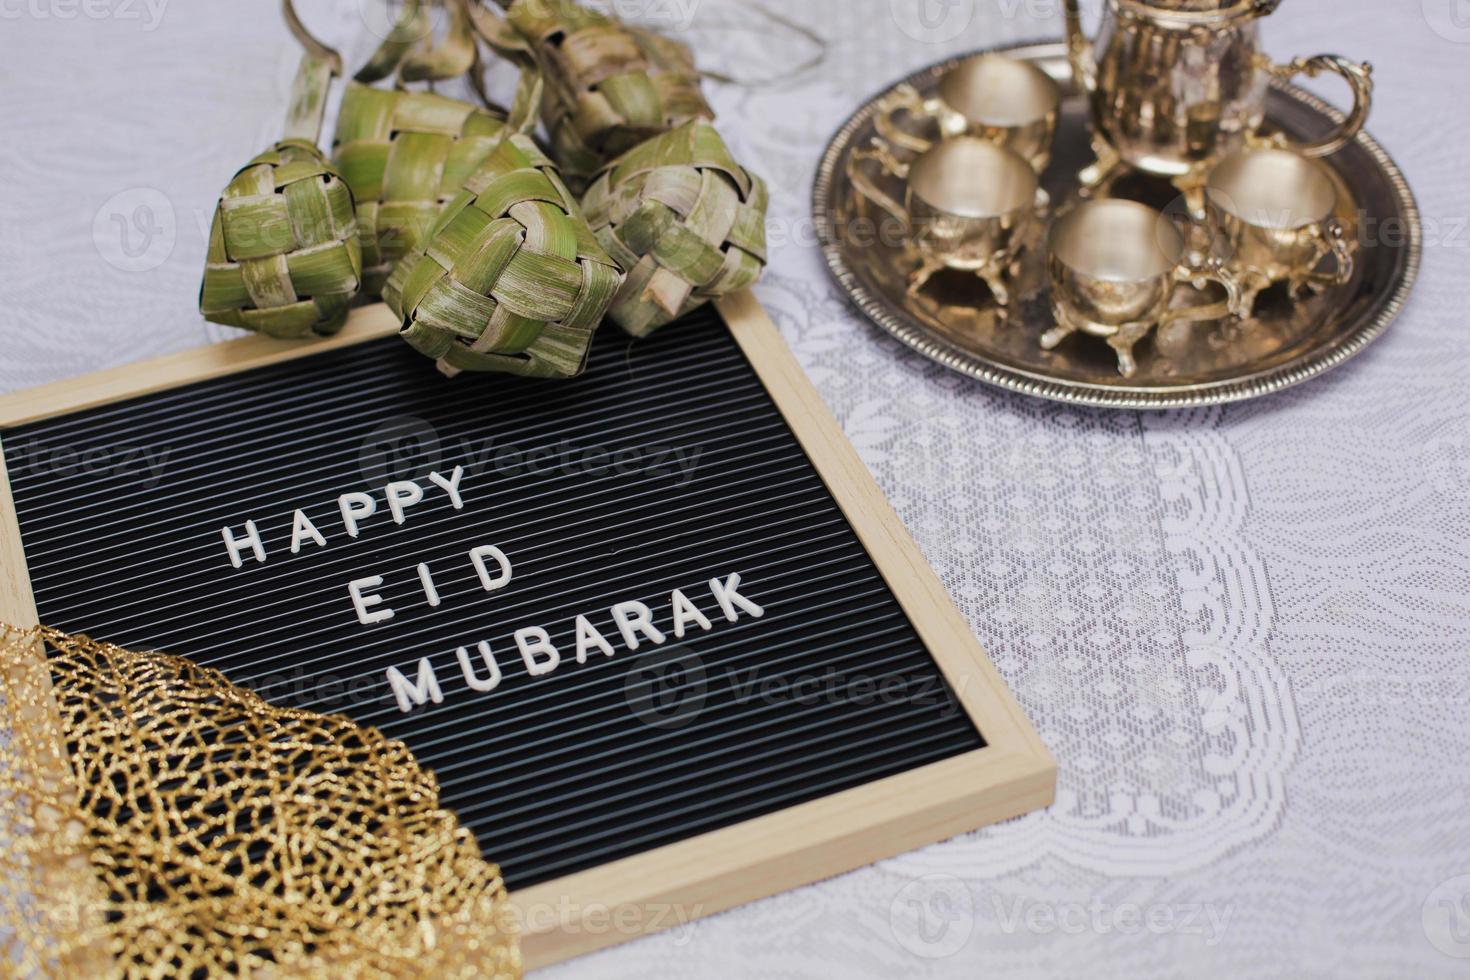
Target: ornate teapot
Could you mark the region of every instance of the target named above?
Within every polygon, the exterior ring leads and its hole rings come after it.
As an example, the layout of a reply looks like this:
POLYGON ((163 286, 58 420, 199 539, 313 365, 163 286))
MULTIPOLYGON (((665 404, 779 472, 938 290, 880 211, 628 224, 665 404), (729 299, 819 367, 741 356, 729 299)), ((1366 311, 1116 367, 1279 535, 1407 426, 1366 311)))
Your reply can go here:
POLYGON ((1084 38, 1078 0, 1066 0, 1069 58, 1077 81, 1090 97, 1097 164, 1082 173, 1082 182, 1090 188, 1105 182, 1122 164, 1190 186, 1196 185, 1210 165, 1254 139, 1263 122, 1269 79, 1334 72, 1343 76, 1353 88, 1355 105, 1341 126, 1316 142, 1290 147, 1306 156, 1325 156, 1348 144, 1362 128, 1370 110, 1372 91, 1371 67, 1329 54, 1276 65, 1261 52, 1257 21, 1273 12, 1282 0, 1106 0, 1101 27, 1094 43, 1084 38))

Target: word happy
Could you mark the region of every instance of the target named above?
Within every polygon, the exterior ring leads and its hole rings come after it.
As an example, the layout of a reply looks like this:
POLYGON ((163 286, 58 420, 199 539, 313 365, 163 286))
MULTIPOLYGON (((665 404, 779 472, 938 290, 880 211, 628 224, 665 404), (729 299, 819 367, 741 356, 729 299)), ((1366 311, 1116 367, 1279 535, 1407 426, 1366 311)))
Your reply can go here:
MULTIPOLYGON (((628 652, 637 652, 644 643, 662 645, 670 636, 654 624, 654 611, 642 601, 623 601, 606 610, 616 628, 615 637, 628 652)), ((431 661, 426 657, 419 659, 413 681, 395 666, 387 669, 386 676, 400 710, 405 713, 431 702, 438 705, 444 701, 443 686, 431 661)), ((540 678, 555 673, 565 660, 565 649, 554 644, 548 631, 540 626, 527 626, 513 632, 513 644, 529 676, 540 678)), ((477 643, 475 656, 464 646, 455 651, 465 687, 480 694, 495 691, 503 681, 503 672, 488 640, 477 643)), ((763 617, 765 609, 740 592, 741 575, 734 574, 708 581, 709 595, 726 621, 739 622, 742 612, 752 618, 763 617)), ((616 656, 617 650, 606 634, 597 628, 586 615, 578 615, 573 623, 571 653, 578 664, 585 664, 594 652, 606 657, 616 656)), ((713 629, 714 622, 681 590, 673 590, 668 599, 672 636, 681 640, 693 626, 704 632, 713 629)))
MULTIPOLYGON (((228 556, 234 568, 242 568, 247 556, 262 564, 268 560, 268 553, 256 522, 252 519, 245 522, 242 533, 238 534, 230 527, 223 528, 221 533, 228 556)), ((364 522, 378 513, 378 501, 376 495, 360 492, 341 494, 335 502, 343 528, 350 538, 355 539, 360 536, 364 522)), ((397 481, 386 484, 383 493, 390 516, 395 525, 406 524, 409 509, 425 500, 428 490, 416 481, 397 481)), ((299 554, 308 543, 320 548, 327 548, 327 541, 316 523, 310 519, 302 509, 296 509, 292 517, 292 529, 289 549, 291 554, 299 554)), ((446 494, 454 510, 462 510, 465 504, 459 489, 465 472, 462 466, 456 466, 448 478, 435 471, 428 475, 429 484, 446 494)))

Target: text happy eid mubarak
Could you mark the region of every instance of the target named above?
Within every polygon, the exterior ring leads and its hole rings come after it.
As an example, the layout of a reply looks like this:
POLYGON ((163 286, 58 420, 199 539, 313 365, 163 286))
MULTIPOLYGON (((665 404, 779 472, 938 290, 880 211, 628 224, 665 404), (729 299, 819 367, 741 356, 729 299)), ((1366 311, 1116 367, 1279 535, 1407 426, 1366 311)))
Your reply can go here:
MULTIPOLYGON (((549 632, 538 624, 515 629, 510 642, 532 678, 554 673, 569 655, 583 665, 594 652, 606 657, 616 656, 618 642, 627 651, 637 651, 643 644, 662 645, 670 636, 656 624, 655 610, 643 601, 631 600, 614 604, 606 611, 615 629, 604 632, 585 614, 576 615, 574 650, 564 650, 552 643, 549 632)), ((411 509, 433 494, 444 494, 454 511, 465 509, 461 488, 466 471, 458 465, 446 476, 437 471, 428 474, 426 484, 413 480, 390 481, 380 493, 387 514, 381 512, 379 494, 353 492, 340 495, 335 503, 341 532, 355 540, 384 518, 399 526, 409 522, 411 509)), ((667 621, 673 637, 682 638, 692 629, 713 630, 715 621, 695 599, 701 599, 713 615, 734 624, 743 616, 760 618, 764 609, 741 591, 741 575, 734 573, 706 582, 707 597, 697 592, 694 598, 677 588, 667 598, 667 621)), ((426 656, 411 669, 412 679, 397 667, 388 667, 385 677, 402 712, 430 703, 442 703, 447 680, 439 676, 426 656)), ((343 596, 343 614, 354 613, 359 623, 368 627, 392 621, 396 613, 377 591, 385 585, 381 574, 347 581, 343 596)), ((485 693, 498 689, 504 676, 489 640, 476 642, 473 654, 464 646, 458 648, 459 678, 469 691, 485 693)), ((485 592, 494 594, 509 586, 515 574, 511 557, 494 545, 480 545, 469 550, 464 558, 472 565, 485 592)), ((252 518, 241 527, 222 527, 221 535, 228 558, 236 570, 271 558, 256 522, 252 518)), ((329 548, 328 534, 300 508, 291 517, 290 554, 299 554, 309 548, 329 548)), ((443 604, 429 563, 418 563, 416 573, 419 586, 430 608, 443 604)))

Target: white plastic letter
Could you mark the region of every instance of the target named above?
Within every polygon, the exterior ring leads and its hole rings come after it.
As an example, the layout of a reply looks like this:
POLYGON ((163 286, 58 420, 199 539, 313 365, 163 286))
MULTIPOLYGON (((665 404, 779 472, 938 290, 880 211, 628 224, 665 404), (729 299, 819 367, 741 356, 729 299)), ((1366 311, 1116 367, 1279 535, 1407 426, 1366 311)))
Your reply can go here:
POLYGON ((458 647, 457 654, 466 683, 474 691, 484 693, 494 691, 501 683, 502 673, 494 657, 489 642, 482 641, 476 646, 490 675, 488 680, 479 679, 471 662, 469 653, 465 647, 458 647))
POLYGON ((310 538, 317 546, 326 547, 325 539, 310 519, 305 515, 304 511, 297 509, 294 515, 290 550, 292 554, 298 554, 303 546, 304 540, 310 538))
POLYGON ((245 525, 245 534, 243 538, 237 539, 230 528, 222 528, 222 536, 234 568, 239 569, 243 564, 241 555, 248 548, 252 551, 257 562, 266 562, 266 552, 254 520, 248 520, 245 525))
POLYGON ((589 649, 594 648, 598 649, 605 655, 610 657, 615 655, 614 649, 599 630, 584 616, 579 615, 576 620, 576 659, 579 664, 586 664, 589 649))
POLYGON ((673 633, 676 638, 684 638, 687 625, 692 623, 707 631, 712 628, 712 622, 685 595, 681 590, 676 590, 671 593, 671 599, 673 622, 673 633))
POLYGON ((376 593, 364 594, 364 589, 372 589, 382 586, 384 580, 380 575, 355 580, 349 583, 349 592, 360 623, 364 625, 370 625, 392 619, 396 613, 390 608, 370 612, 369 608, 383 602, 382 597, 376 593))
POLYGON ((630 601, 617 604, 610 611, 621 633, 626 646, 631 651, 636 651, 639 647, 638 633, 641 633, 655 645, 663 643, 667 637, 652 624, 652 612, 646 604, 638 601, 630 601))
POLYGON ((463 509, 464 503, 459 490, 459 486, 464 473, 463 466, 456 466, 447 480, 437 472, 431 472, 428 476, 429 480, 444 490, 450 497, 453 509, 458 510, 463 509))
POLYGON ((433 668, 428 658, 421 658, 418 663, 416 683, 410 683, 404 675, 395 667, 388 667, 386 675, 397 701, 400 711, 407 713, 431 700, 436 704, 442 703, 443 695, 433 668))
POLYGON ((421 585, 430 606, 436 608, 441 604, 441 599, 434 582, 428 564, 421 563, 417 566, 417 570, 421 585))
POLYGON ((339 507, 345 527, 350 537, 357 538, 359 534, 359 521, 373 515, 376 511, 376 499, 370 495, 365 493, 350 493, 339 496, 339 507))
POLYGON ((395 524, 402 525, 406 519, 406 509, 422 501, 425 492, 416 482, 410 481, 390 482, 385 489, 389 509, 395 524))
POLYGON ((756 619, 764 615, 764 609, 738 592, 741 576, 737 574, 730 574, 723 584, 717 579, 710 580, 709 587, 714 598, 721 608, 727 620, 731 622, 738 621, 737 606, 756 619))
POLYGON ((503 588, 510 583, 512 576, 512 567, 507 557, 499 548, 492 546, 482 546, 471 551, 469 556, 478 574, 485 591, 492 592, 503 588), (493 558, 499 567, 499 574, 492 579, 486 563, 486 558, 493 558))
POLYGON ((551 642, 548 633, 540 627, 526 627, 515 632, 514 637, 521 656, 531 676, 543 676, 556 670, 560 663, 560 653, 551 642), (546 656, 545 661, 538 661, 536 657, 538 653, 546 656))

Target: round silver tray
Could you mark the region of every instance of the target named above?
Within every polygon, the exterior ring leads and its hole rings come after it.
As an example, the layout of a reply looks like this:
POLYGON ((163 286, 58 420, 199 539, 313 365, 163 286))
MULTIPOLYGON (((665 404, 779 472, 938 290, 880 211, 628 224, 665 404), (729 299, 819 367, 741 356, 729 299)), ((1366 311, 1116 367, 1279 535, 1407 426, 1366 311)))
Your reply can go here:
MULTIPOLYGON (((835 135, 821 161, 813 197, 814 218, 828 267, 843 290, 872 321, 926 357, 985 382, 1046 399, 1113 408, 1164 409, 1239 401, 1274 392, 1324 373, 1351 358, 1380 336, 1400 311, 1418 274, 1422 242, 1420 214, 1402 171, 1367 133, 1326 160, 1340 182, 1340 216, 1360 241, 1356 275, 1347 285, 1295 302, 1280 290, 1265 294, 1256 315, 1243 323, 1195 325, 1140 343, 1136 376, 1120 377, 1111 348, 1094 338, 1074 335, 1053 351, 1041 350, 1038 337, 1053 326, 1041 248, 1032 248, 1010 316, 1003 319, 991 303, 975 303, 975 280, 964 273, 942 273, 920 292, 909 296, 905 280, 914 263, 903 247, 848 233, 868 213, 846 175, 847 153, 873 138, 875 104, 899 82, 864 104, 835 135)), ((1065 96, 1053 160, 1042 180, 1056 205, 1076 196, 1076 173, 1091 160, 1085 98, 1075 89, 1063 44, 1045 43, 990 49, 1035 62, 1063 85, 1065 96)), ((1267 127, 1299 139, 1319 137, 1343 119, 1339 112, 1298 87, 1274 81, 1267 104, 1267 127)), ((1111 192, 1165 208, 1178 193, 1167 183, 1129 175, 1111 192)), ((939 78, 968 55, 930 66, 903 80, 927 95, 935 90, 939 78)))

